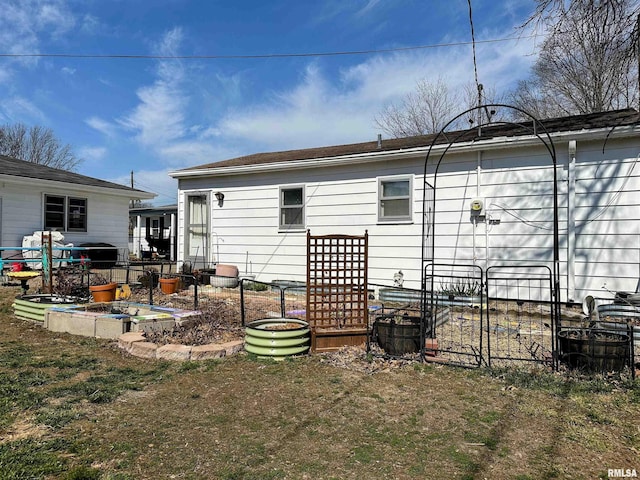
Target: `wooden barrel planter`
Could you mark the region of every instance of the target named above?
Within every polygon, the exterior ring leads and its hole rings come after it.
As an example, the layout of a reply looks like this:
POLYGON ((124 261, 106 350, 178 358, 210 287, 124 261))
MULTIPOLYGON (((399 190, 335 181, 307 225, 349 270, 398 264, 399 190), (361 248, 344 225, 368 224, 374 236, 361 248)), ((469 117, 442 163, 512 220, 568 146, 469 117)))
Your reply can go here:
POLYGON ((389 355, 400 355, 419 352, 421 344, 421 332, 420 317, 395 314, 381 315, 374 321, 374 334, 377 338, 378 345, 389 355))
POLYGON ((308 352, 310 347, 310 331, 309 324, 303 320, 287 318, 277 318, 257 320, 249 323, 245 329, 245 351, 259 356, 280 360, 290 356, 303 354, 308 352))
POLYGON ((560 351, 560 360, 571 368, 580 368, 588 371, 599 372, 622 371, 629 360, 629 352, 630 342, 629 335, 625 334, 586 329, 570 329, 558 332, 560 351))

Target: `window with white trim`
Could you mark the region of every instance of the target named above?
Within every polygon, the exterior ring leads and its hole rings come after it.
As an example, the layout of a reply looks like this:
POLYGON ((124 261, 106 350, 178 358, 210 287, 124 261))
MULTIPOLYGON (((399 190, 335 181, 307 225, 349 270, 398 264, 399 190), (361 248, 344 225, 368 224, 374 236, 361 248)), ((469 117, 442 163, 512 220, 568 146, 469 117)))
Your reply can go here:
POLYGON ((53 195, 44 195, 44 230, 51 230, 75 232, 87 232, 87 199, 83 198, 53 195))
POLYGON ((412 221, 412 176, 404 176, 402 177, 395 177, 379 178, 378 187, 378 220, 381 222, 408 222, 412 221))
POLYGON ((304 207, 305 191, 304 186, 295 186, 291 187, 280 187, 279 196, 279 229, 305 229, 305 224, 304 207))

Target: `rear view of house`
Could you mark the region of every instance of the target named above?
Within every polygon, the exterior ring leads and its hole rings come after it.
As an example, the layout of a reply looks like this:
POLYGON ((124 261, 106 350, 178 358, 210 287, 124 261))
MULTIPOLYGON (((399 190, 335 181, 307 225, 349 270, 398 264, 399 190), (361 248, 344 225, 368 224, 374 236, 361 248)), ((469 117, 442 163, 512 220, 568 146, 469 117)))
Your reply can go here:
MULTIPOLYGON (((257 154, 171 172, 179 181, 177 259, 197 265, 233 263, 263 282, 283 279, 306 280, 306 234, 369 234, 369 282, 391 284, 401 271, 405 287, 420 288, 423 226, 423 182, 434 184, 435 163, 424 163, 433 135, 365 143, 257 154)), ((437 174, 434 243, 434 262, 477 265, 484 268, 515 262, 524 265, 549 265, 553 260, 553 216, 554 166, 547 148, 537 136, 512 124, 492 126, 479 132, 472 130, 452 144, 445 138, 456 138, 456 131, 446 135, 433 149, 431 159, 446 151, 437 174)), ((557 163, 558 221, 561 296, 564 301, 580 301, 588 293, 619 290, 636 291, 640 272, 640 118, 635 110, 617 111, 553 119, 542 121, 555 147, 557 163)))

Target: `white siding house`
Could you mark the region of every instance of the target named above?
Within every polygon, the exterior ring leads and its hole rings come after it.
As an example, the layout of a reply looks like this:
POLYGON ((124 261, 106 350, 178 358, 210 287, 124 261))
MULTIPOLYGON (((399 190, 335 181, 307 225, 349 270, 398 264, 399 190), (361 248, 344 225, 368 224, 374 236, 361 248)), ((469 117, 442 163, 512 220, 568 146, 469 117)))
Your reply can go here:
MULTIPOLYGON (((65 243, 81 244, 98 242, 111 244, 121 249, 128 248, 128 213, 130 199, 154 199, 154 194, 71 172, 52 168, 0 155, 0 241, 3 248, 22 246, 23 237, 32 234, 36 231, 53 230, 59 231, 64 235, 65 243)), ((2 252, 4 257, 10 252, 2 252)))
MULTIPOLYGON (((242 272, 255 274, 258 281, 306 280, 306 229, 314 235, 335 234, 369 235, 369 282, 391 285, 395 272, 403 271, 405 287, 420 288, 423 194, 425 158, 433 135, 358 144, 252 155, 172 172, 179 181, 177 260, 209 266, 217 262, 236 264, 242 272)), ((426 182, 436 184, 435 227, 435 262, 474 264, 484 267, 510 264, 553 265, 553 164, 548 151, 537 137, 511 126, 497 127, 450 147, 434 180, 435 163, 449 143, 436 144, 427 166, 426 182), (482 201, 482 216, 473 215, 470 205, 475 198, 482 201)), ((557 153, 561 289, 562 299, 580 301, 588 293, 604 294, 603 286, 610 290, 636 291, 640 276, 640 120, 635 110, 618 111, 556 119, 543 122, 551 134, 557 153)))

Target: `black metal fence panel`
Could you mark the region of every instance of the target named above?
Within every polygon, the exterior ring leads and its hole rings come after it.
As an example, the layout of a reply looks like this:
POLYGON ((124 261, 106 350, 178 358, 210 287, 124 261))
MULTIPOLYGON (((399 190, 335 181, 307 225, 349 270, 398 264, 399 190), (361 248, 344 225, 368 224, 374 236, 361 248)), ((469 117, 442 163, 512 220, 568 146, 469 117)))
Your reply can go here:
POLYGON ((283 289, 279 286, 250 279, 241 279, 239 291, 241 302, 241 317, 243 326, 252 321, 268 318, 279 318, 284 317, 283 296, 283 289))
POLYGON ((532 362, 550 365, 554 364, 556 346, 554 336, 556 329, 556 320, 553 315, 552 300, 552 272, 547 266, 499 266, 487 268, 486 279, 486 295, 488 299, 487 318, 487 357, 489 366, 498 366, 513 362, 532 362))
POLYGON ((430 356, 442 362, 469 367, 480 367, 486 355, 484 351, 484 312, 486 307, 483 286, 483 270, 477 265, 434 264, 425 265, 424 317, 426 321, 424 354, 428 361, 430 356))

